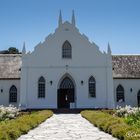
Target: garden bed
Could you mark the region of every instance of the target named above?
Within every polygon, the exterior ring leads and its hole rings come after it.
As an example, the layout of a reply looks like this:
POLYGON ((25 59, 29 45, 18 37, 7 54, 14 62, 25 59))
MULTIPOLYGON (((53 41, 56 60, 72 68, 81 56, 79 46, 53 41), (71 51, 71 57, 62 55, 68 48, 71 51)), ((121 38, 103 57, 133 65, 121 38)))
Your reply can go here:
POLYGON ((121 118, 114 115, 108 114, 110 113, 103 111, 105 112, 101 111, 95 111, 85 110, 87 111, 82 111, 81 113, 82 117, 86 118, 89 121, 101 130, 102 130, 110 134, 115 137, 119 138, 121 140, 139 140, 140 138, 140 129, 136 127, 128 125, 125 121, 124 118, 121 118))
POLYGON ((37 127, 37 126, 48 118, 52 116, 53 114, 53 112, 48 110, 43 110, 45 111, 35 111, 28 114, 24 114, 14 119, 2 121, 0 123, 0 140, 15 140, 21 135, 26 134, 29 130, 34 128, 37 127))

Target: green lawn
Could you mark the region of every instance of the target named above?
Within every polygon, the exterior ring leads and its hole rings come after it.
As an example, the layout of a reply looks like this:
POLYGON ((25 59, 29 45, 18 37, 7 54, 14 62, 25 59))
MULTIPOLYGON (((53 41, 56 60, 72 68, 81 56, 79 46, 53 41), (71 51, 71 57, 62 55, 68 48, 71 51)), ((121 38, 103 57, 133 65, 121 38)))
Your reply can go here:
POLYGON ((45 120, 53 115, 53 112, 48 110, 44 110, 42 111, 37 111, 30 113, 27 114, 27 113, 20 116, 15 119, 5 121, 1 121, 0 124, 0 140, 16 140, 20 135, 25 134, 31 129, 32 129, 38 126, 41 122, 45 121, 45 120))
POLYGON ((112 134, 112 136, 116 137, 122 140, 140 140, 140 129, 136 127, 129 125, 125 122, 124 118, 122 118, 112 115, 107 112, 103 111, 105 112, 99 111, 95 111, 85 110, 87 111, 82 111, 81 113, 82 117, 86 118, 89 121, 101 130, 102 130, 110 134, 112 134))

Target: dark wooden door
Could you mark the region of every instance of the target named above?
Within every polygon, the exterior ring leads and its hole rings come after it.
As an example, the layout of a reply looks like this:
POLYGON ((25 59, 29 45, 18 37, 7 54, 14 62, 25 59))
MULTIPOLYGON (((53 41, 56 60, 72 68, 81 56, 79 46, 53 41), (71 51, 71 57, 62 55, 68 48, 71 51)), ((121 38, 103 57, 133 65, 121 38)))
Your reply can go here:
POLYGON ((58 89, 58 96, 57 94, 58 97, 57 98, 58 108, 70 108, 70 103, 73 103, 74 101, 74 89, 58 89))
POLYGON ((67 93, 69 101, 69 102, 73 103, 74 101, 74 89, 67 89, 67 93))
POLYGON ((57 100, 58 104, 58 108, 70 108, 70 104, 69 97, 67 90, 68 89, 58 89, 58 98, 57 96, 58 102, 57 100))

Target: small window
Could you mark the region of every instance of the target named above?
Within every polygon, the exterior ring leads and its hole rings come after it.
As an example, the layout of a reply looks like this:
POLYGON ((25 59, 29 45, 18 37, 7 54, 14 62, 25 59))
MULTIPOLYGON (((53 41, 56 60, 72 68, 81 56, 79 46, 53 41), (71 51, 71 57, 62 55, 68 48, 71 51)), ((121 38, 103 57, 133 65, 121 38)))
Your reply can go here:
POLYGON ((62 58, 68 58, 68 59, 72 58, 72 49, 71 44, 67 41, 65 41, 62 47, 62 58))
POLYGON ((9 101, 10 103, 15 102, 17 102, 17 89, 14 85, 12 86, 11 87, 9 91, 9 101))
POLYGON ((96 82, 94 77, 92 75, 89 79, 89 97, 96 97, 96 82))
POLYGON ((124 89, 122 85, 118 85, 117 89, 116 90, 116 96, 117 102, 124 102, 125 101, 124 94, 124 89))
POLYGON ((40 77, 38 81, 38 98, 45 98, 45 81, 44 77, 40 77))

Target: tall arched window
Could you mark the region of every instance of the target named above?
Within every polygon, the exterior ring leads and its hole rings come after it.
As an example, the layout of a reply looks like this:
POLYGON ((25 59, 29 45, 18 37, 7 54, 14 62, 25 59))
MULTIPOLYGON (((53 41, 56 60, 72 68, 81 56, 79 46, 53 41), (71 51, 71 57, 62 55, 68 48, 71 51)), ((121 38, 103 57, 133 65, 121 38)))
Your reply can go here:
POLYGON ((88 83, 89 87, 89 97, 96 97, 96 82, 94 77, 92 75, 89 79, 88 83))
POLYGON ((45 98, 45 81, 44 77, 41 76, 38 81, 38 98, 45 98))
POLYGON ((122 85, 118 85, 117 89, 116 90, 116 96, 117 102, 122 102, 123 101, 124 102, 125 101, 124 94, 124 89, 122 85))
POLYGON ((72 58, 72 49, 71 44, 67 41, 65 41, 62 47, 62 58, 72 58))
POLYGON ((12 102, 17 102, 17 89, 14 85, 12 86, 11 87, 9 91, 9 100, 10 104, 12 102))

